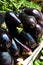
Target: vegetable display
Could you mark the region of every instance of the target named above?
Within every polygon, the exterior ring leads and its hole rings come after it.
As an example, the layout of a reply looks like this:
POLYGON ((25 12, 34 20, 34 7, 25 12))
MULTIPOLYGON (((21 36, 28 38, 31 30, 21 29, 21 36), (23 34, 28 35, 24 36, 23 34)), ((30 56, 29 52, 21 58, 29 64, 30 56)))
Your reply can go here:
MULTIPOLYGON (((43 16, 41 12, 38 10, 34 8, 23 8, 22 11, 7 11, 5 14, 5 22, 2 22, 5 24, 1 24, 0 31, 0 54, 1 52, 0 57, 1 57, 0 61, 3 61, 4 65, 5 65, 5 64, 7 65, 9 65, 7 64, 5 63, 8 63, 6 62, 10 59, 4 58, 4 54, 3 56, 4 53, 6 57, 6 53, 3 52, 8 52, 11 57, 12 58, 12 59, 11 59, 11 63, 10 63, 8 64, 11 65, 12 65, 12 64, 11 64, 12 62, 12 61, 13 58, 13 62, 13 65, 19 65, 21 65, 22 64, 24 59, 25 59, 32 54, 32 53, 40 44, 38 43, 42 41, 42 37, 43 33, 42 30, 43 32, 43 20, 42 16, 43 16)), ((40 65, 40 62, 37 58, 34 62, 34 65, 40 65)), ((40 53, 43 55, 43 49, 40 53)), ((43 60, 42 56, 41 55, 40 60, 41 60, 43 60)), ((42 65, 43 65, 43 62, 41 61, 42 63, 42 65)), ((13 4, 12 1, 11 3, 13 4)))

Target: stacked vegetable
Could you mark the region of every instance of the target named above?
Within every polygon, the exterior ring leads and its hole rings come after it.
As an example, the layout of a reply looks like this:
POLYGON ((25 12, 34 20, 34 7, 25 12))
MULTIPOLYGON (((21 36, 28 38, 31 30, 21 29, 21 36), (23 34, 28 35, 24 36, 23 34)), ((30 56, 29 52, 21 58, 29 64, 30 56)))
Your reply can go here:
POLYGON ((41 43, 43 33, 42 29, 43 31, 43 22, 42 18, 43 20, 42 16, 43 16, 41 12, 38 10, 34 8, 24 8, 21 13, 21 11, 13 11, 15 12, 11 11, 7 11, 5 17, 5 21, 7 28, 5 29, 1 27, 0 30, 0 47, 1 51, 0 49, 1 54, 0 58, 3 60, 0 60, 1 61, 3 61, 3 63, 1 64, 6 65, 4 64, 8 65, 12 65, 12 60, 13 58, 14 64, 15 65, 20 65, 18 64, 22 65, 21 64, 26 57, 32 54, 32 52, 39 44, 40 41, 41 43), (7 64, 7 61, 9 63, 8 60, 10 60, 4 57, 4 54, 6 57, 6 52, 8 52, 10 56, 11 57, 7 56, 7 57, 11 58, 10 57, 12 58, 10 63, 11 64, 7 64), (25 56, 24 58, 22 57, 25 56), (5 62, 4 60, 5 59, 5 62))

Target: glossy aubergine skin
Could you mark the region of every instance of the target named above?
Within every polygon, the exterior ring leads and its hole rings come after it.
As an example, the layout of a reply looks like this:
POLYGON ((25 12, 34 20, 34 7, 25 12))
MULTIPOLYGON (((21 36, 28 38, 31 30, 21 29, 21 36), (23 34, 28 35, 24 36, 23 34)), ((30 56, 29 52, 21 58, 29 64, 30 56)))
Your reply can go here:
POLYGON ((8 32, 7 33, 4 29, 0 28, 0 49, 1 47, 5 48, 9 48, 11 45, 12 39, 8 32))
POLYGON ((14 56, 19 55, 19 50, 15 41, 12 39, 12 43, 9 49, 10 51, 14 56))
POLYGON ((38 24, 37 24, 35 28, 37 35, 41 34, 42 30, 41 26, 38 24))
POLYGON ((30 46, 32 48, 36 47, 37 44, 36 43, 32 36, 28 33, 27 34, 24 30, 18 35, 20 35, 22 39, 23 36, 25 42, 29 43, 28 44, 28 46, 30 46))
MULTIPOLYGON (((13 25, 10 24, 10 26, 8 26, 8 27, 10 34, 14 37, 15 36, 16 38, 19 39, 21 42, 24 42, 25 41, 25 42, 29 42, 30 41, 30 44, 29 44, 31 47, 35 46, 34 47, 36 46, 36 43, 35 40, 32 38, 32 36, 30 35, 31 36, 27 35, 27 33, 25 31, 21 31, 19 35, 18 30, 16 28, 13 28, 13 25), (12 28, 12 29, 11 28, 12 28), (30 38, 31 38, 31 39, 30 38), (31 39, 32 39, 32 40, 31 39), (31 45, 32 45, 32 46, 31 45)), ((9 25, 9 23, 7 25, 9 25)))
POLYGON ((18 16, 23 24, 23 25, 27 26, 31 26, 36 27, 34 26, 38 23, 37 22, 34 16, 29 16, 27 15, 23 12, 22 12, 18 14, 20 16, 18 16))
POLYGON ((14 38, 14 39, 17 44, 28 52, 32 51, 31 50, 31 49, 22 43, 16 38, 14 38))
POLYGON ((38 24, 34 27, 36 28, 33 28, 27 29, 27 32, 29 32, 31 36, 35 39, 36 43, 38 43, 38 39, 36 38, 41 38, 42 34, 42 27, 38 24))
MULTIPOLYGON (((23 26, 25 31, 29 32, 30 30, 32 30, 32 27, 33 29, 35 28, 36 29, 36 31, 40 31, 41 32, 40 30, 41 30, 41 26, 39 24, 37 24, 37 20, 33 16, 28 16, 28 15, 26 15, 25 13, 22 12, 20 13, 19 14, 18 16, 23 24, 23 26)), ((41 22, 40 22, 41 23, 41 22)), ((43 24, 42 24, 43 25, 43 24)), ((35 31, 35 30, 34 31, 35 31)))
POLYGON ((24 11, 27 15, 31 15, 35 17, 38 23, 41 21, 41 15, 40 11, 34 8, 25 8, 24 11))
POLYGON ((43 29, 43 13, 41 12, 40 11, 41 15, 41 22, 39 24, 43 29))
POLYGON ((40 11, 41 15, 41 20, 43 20, 43 13, 41 12, 40 11))
MULTIPOLYGON (((36 30, 36 32, 39 31, 41 32, 41 27, 43 27, 43 21, 41 21, 39 24, 37 24, 37 21, 34 16, 31 16, 29 15, 30 16, 26 15, 24 12, 18 12, 16 14, 17 17, 21 20, 21 22, 23 23, 23 26, 25 31, 26 30, 27 32, 30 31, 30 30, 35 29, 34 31, 36 30), (39 25, 39 24, 41 24, 39 25), (40 25, 41 25, 41 26, 40 25)), ((40 12, 41 13, 41 18, 42 18, 42 20, 43 20, 42 13, 40 12)))
POLYGON ((12 25, 16 27, 17 26, 22 26, 21 22, 17 17, 13 11, 8 11, 7 13, 6 11, 5 20, 6 24, 10 23, 9 24, 9 25, 6 26, 9 26, 11 24, 12 25))
POLYGON ((42 20, 39 25, 42 27, 42 36, 43 34, 43 20, 42 20))
POLYGON ((10 54, 6 51, 7 52, 4 51, 2 52, 0 52, 0 65, 12 65, 12 58, 10 54))
POLYGON ((5 21, 6 25, 7 25, 8 31, 12 38, 13 37, 17 35, 18 36, 16 28, 17 27, 10 23, 9 25, 9 21, 5 21), (7 22, 7 23, 6 24, 6 22, 7 22))
POLYGON ((41 20, 42 21, 38 24, 43 28, 43 20, 41 20))
MULTIPOLYGON (((40 34, 41 34, 42 30, 41 26, 38 24, 37 23, 36 19, 32 16, 28 16, 24 13, 22 12, 21 14, 20 12, 18 16, 23 24, 24 29, 25 31, 30 33, 33 37, 34 38, 36 39, 36 36, 40 34)), ((41 25, 43 25, 42 23, 41 25)), ((41 22, 40 21, 40 23, 41 23, 41 22)))
POLYGON ((30 41, 30 44, 29 44, 32 47, 34 46, 35 47, 36 46, 36 43, 35 40, 32 37, 31 35, 29 36, 29 35, 27 35, 27 33, 25 31, 21 31, 19 35, 18 30, 16 28, 14 28, 10 25, 8 28, 8 29, 10 29, 9 31, 13 37, 15 36, 17 39, 19 39, 21 42, 24 42, 25 41, 25 42, 29 42, 30 41), (12 27, 10 28, 10 27, 12 27), (12 29, 11 29, 12 28, 12 29), (13 33, 12 32, 13 32, 13 33), (31 39, 30 38, 31 38, 31 39), (32 40, 31 39, 32 39, 32 40), (32 46, 31 45, 32 45, 32 46))

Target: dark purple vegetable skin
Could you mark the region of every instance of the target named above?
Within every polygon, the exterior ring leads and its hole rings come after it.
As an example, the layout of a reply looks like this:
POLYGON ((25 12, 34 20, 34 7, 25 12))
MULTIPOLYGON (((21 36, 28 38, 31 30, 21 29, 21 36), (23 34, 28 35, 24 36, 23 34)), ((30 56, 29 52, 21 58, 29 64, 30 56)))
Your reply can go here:
POLYGON ((9 22, 9 24, 8 27, 11 23, 12 26, 12 23, 14 27, 18 26, 22 26, 21 22, 18 17, 17 17, 13 11, 7 11, 5 16, 5 20, 8 25, 9 22), (7 23, 7 22, 8 22, 8 23, 7 23))
POLYGON ((40 34, 41 34, 42 29, 40 25, 38 23, 35 28, 37 35, 40 34))
POLYGON ((9 48, 11 44, 12 40, 12 39, 8 32, 7 33, 4 29, 0 28, 0 49, 2 46, 4 50, 4 48, 9 48))
POLYGON ((12 43, 9 49, 10 51, 14 56, 19 55, 19 50, 15 41, 12 39, 12 43))
POLYGON ((17 15, 19 15, 18 18, 20 18, 20 19, 23 24, 23 25, 27 26, 31 26, 29 27, 33 26, 34 28, 37 23, 37 21, 34 16, 29 16, 27 15, 23 12, 22 12, 17 15))
MULTIPOLYGON (((19 16, 17 17, 20 18, 20 19, 23 24, 24 30, 28 32, 30 31, 31 34, 31 30, 34 29, 34 32, 36 29, 36 33, 38 30, 39 34, 41 32, 41 27, 38 23, 37 25, 37 21, 34 16, 29 16, 22 12, 20 13, 15 14, 19 16), (39 32, 39 31, 40 31, 40 32, 39 32)), ((41 21, 40 23, 43 25, 41 21)), ((32 32, 33 32, 33 31, 32 30, 32 32)))
POLYGON ((12 65, 12 59, 9 53, 4 51, 2 52, 0 52, 0 65, 12 65))
MULTIPOLYGON (((15 14, 18 15, 18 17, 21 21, 23 24, 24 29, 26 32, 29 32, 36 41, 38 35, 40 34, 41 35, 42 29, 41 26, 39 24, 37 24, 37 20, 33 16, 28 16, 28 15, 26 15, 25 13, 22 12, 18 14, 15 14)), ((40 22, 41 23, 41 22, 40 22)), ((41 25, 42 25, 42 24, 41 25)), ((40 37, 40 36, 39 37, 40 37)))
POLYGON ((34 8, 25 8, 24 11, 27 15, 30 15, 35 17, 38 23, 41 21, 41 15, 40 11, 34 8))
POLYGON ((22 26, 21 22, 18 17, 16 16, 16 13, 13 12, 12 11, 8 11, 8 12, 7 11, 5 16, 5 22, 7 26, 10 34, 10 35, 15 36, 15 34, 17 35, 16 29, 15 28, 18 26, 19 27, 22 26), (14 34, 14 33, 16 33, 14 34), (13 31, 13 32, 12 31, 13 31))
POLYGON ((31 49, 19 41, 18 39, 14 38, 14 39, 17 44, 28 52, 32 51, 31 50, 31 49))

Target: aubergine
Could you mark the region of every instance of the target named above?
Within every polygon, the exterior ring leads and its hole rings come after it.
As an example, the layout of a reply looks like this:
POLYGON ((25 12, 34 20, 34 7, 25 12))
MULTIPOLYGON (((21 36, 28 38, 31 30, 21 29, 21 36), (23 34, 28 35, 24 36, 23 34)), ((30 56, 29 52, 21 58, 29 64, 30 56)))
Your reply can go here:
POLYGON ((5 22, 6 22, 6 24, 8 24, 8 27, 9 25, 13 25, 15 28, 16 26, 21 26, 22 27, 22 24, 21 21, 19 19, 15 14, 13 11, 7 11, 5 16, 5 22), (9 23, 9 24, 8 23, 9 23))
POLYGON ((30 15, 35 17, 38 23, 41 21, 41 15, 40 11, 34 8, 25 8, 24 11, 27 15, 30 15))
POLYGON ((41 15, 41 22, 38 24, 42 25, 40 26, 43 27, 43 13, 41 12, 40 11, 41 15))
POLYGON ((19 11, 14 11, 14 14, 18 17, 21 12, 19 11))
POLYGON ((43 33, 43 13, 41 12, 40 11, 41 15, 41 22, 39 24, 42 28, 42 35, 43 33))
MULTIPOLYGON (((20 53, 19 49, 17 45, 19 45, 19 47, 21 46, 17 43, 19 42, 17 42, 13 39, 12 38, 12 43, 9 49, 11 54, 13 58, 14 64, 15 65, 21 64, 21 63, 23 60, 23 58, 19 56, 21 55, 18 53, 20 53)), ((30 50, 29 49, 29 51, 30 51, 30 50)))
POLYGON ((43 12, 42 14, 42 21, 43 19, 43 12))
MULTIPOLYGON (((23 24, 24 29, 25 31, 30 33, 32 37, 36 40, 36 36, 37 38, 39 36, 40 38, 42 30, 42 29, 40 25, 36 23, 38 22, 37 21, 33 16, 29 16, 22 12, 18 14, 20 15, 18 16, 23 24)), ((41 23, 41 22, 40 21, 40 23, 41 23)), ((42 23, 42 25, 43 25, 43 24, 42 23)))
MULTIPOLYGON (((41 32, 41 26, 43 26, 43 22, 40 22, 40 25, 39 24, 37 24, 37 21, 34 16, 29 16, 25 14, 24 12, 21 12, 21 13, 20 12, 16 14, 18 15, 18 18, 20 18, 21 21, 23 23, 23 26, 25 31, 29 32, 30 31, 30 33, 32 32, 29 30, 36 29, 36 33, 38 31, 39 33, 41 32), (40 26, 40 25, 42 25, 40 26), (39 31, 40 31, 40 32, 39 31)), ((34 31, 35 31, 35 30, 34 31)))
POLYGON ((27 33, 22 29, 20 32, 18 26, 16 29, 17 29, 19 36, 22 36, 20 38, 22 39, 23 38, 26 43, 27 41, 28 45, 29 46, 32 48, 36 47, 37 45, 35 41, 32 36, 28 33, 27 33))
POLYGON ((37 21, 34 16, 29 16, 22 12, 18 14, 20 15, 18 16, 23 24, 23 25, 27 26, 31 26, 35 27, 35 26, 37 23, 37 21))
MULTIPOLYGON (((23 32, 23 28, 19 27, 13 28, 11 24, 8 28, 10 33, 14 39, 14 37, 15 37, 22 42, 28 42, 30 47, 34 47, 32 48, 36 47, 36 42, 35 41, 30 34, 28 36, 27 34, 24 30, 23 32), (11 30, 11 28, 12 28, 12 29, 11 30), (30 42, 30 43, 29 44, 29 42, 30 42)), ((8 24, 7 23, 7 25, 8 25, 8 24)))
POLYGON ((0 52, 0 65, 12 65, 12 58, 10 54, 8 53, 10 52, 5 51, 7 52, 4 51, 2 52, 0 52))
MULTIPOLYGON (((18 18, 20 19, 23 24, 23 27, 25 31, 30 33, 31 35, 33 33, 33 29, 35 33, 35 28, 37 25, 37 21, 34 16, 29 16, 22 12, 18 14, 18 18), (31 32, 32 32, 32 33, 31 34, 31 32)), ((36 31, 37 31, 37 30, 36 29, 36 31)))
POLYGON ((41 21, 39 25, 42 27, 42 36, 43 34, 43 21, 41 21))
POLYGON ((32 53, 31 49, 24 44, 20 42, 17 38, 14 38, 14 39, 16 43, 17 44, 21 47, 26 50, 26 52, 30 53, 31 52, 32 53))
POLYGON ((37 35, 41 34, 42 30, 42 28, 41 27, 38 23, 35 28, 35 29, 37 33, 37 35))
POLYGON ((41 20, 43 20, 43 13, 41 12, 40 11, 41 15, 41 20))
POLYGON ((9 49, 10 51, 14 56, 19 55, 19 50, 15 41, 12 39, 12 43, 9 49))
POLYGON ((30 27, 25 27, 24 30, 32 36, 37 43, 38 43, 38 39, 40 42, 42 38, 41 39, 42 35, 42 27, 38 24, 37 23, 35 27, 28 28, 30 27))
POLYGON ((38 24, 36 24, 35 28, 31 28, 29 31, 32 37, 35 39, 36 43, 39 43, 41 41, 42 37, 42 27, 38 24))
POLYGON ((9 48, 11 45, 12 39, 8 32, 1 28, 0 29, 0 49, 2 46, 3 50, 5 48, 9 48))
POLYGON ((35 39, 37 43, 40 42, 41 42, 42 38, 42 28, 38 23, 35 28, 36 34, 35 38, 36 36, 36 39, 35 39))
POLYGON ((38 24, 43 28, 43 20, 41 20, 42 21, 38 24))

